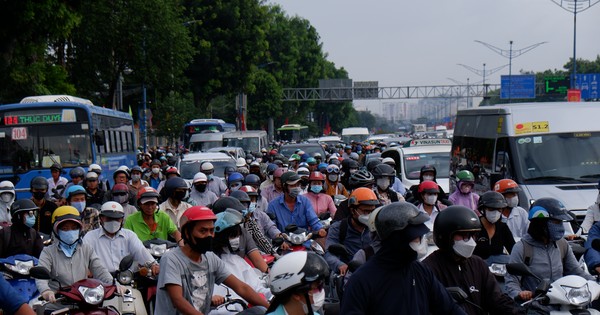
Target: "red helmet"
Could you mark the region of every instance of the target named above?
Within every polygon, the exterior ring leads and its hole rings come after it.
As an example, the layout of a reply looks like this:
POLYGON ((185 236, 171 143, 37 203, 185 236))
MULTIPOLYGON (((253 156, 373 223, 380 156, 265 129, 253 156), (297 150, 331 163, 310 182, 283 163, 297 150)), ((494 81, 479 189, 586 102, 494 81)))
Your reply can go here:
POLYGON ((167 167, 166 174, 166 175, 175 174, 180 177, 180 174, 177 168, 172 166, 168 168, 167 167))
POLYGON ((139 202, 141 198, 153 197, 158 199, 159 198, 159 194, 154 188, 150 187, 143 187, 138 190, 137 197, 138 202, 139 202))
POLYGON ((288 170, 284 168, 277 168, 273 173, 273 177, 276 178, 280 178, 283 174, 284 173, 288 170))
POLYGON ((518 185, 514 180, 510 179, 500 179, 494 186, 494 191, 501 193, 501 194, 514 192, 515 193, 519 192, 521 190, 518 185))
POLYGON ((204 206, 194 206, 189 208, 184 212, 179 221, 181 227, 183 230, 183 226, 189 222, 211 220, 216 221, 217 219, 216 215, 208 208, 204 206))
POLYGON ((421 193, 439 193, 439 187, 437 183, 433 181, 424 181, 419 184, 418 192, 421 193))
POLYGON ((238 189, 241 191, 247 192, 248 196, 258 196, 258 191, 253 187, 249 185, 245 185, 238 189))
POLYGON ((311 173, 309 177, 309 181, 325 181, 325 177, 322 173, 318 171, 315 171, 311 173))

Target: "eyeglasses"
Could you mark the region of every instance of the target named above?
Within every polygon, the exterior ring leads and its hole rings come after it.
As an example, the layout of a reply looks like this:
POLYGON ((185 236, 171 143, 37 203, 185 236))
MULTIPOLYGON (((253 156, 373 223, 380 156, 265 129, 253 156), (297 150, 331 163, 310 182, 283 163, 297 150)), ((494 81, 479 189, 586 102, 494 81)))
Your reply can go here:
POLYGON ((467 241, 475 237, 477 233, 475 232, 458 232, 454 235, 455 239, 457 237, 459 237, 459 241, 461 238, 463 241, 467 241))

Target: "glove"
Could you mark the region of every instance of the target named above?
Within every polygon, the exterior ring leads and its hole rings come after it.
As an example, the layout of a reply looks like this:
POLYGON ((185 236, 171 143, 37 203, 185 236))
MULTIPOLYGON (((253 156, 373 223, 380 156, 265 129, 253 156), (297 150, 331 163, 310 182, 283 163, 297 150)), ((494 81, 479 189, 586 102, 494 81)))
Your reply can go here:
POLYGON ((49 290, 47 290, 42 293, 42 295, 43 299, 51 303, 55 303, 56 301, 55 295, 53 291, 49 290))

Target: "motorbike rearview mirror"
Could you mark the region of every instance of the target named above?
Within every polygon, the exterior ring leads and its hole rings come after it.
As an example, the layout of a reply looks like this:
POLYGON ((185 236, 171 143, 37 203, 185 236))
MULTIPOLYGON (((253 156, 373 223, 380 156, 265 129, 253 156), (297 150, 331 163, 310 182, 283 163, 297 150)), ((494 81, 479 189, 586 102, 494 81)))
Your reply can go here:
POLYGON ((334 255, 338 257, 346 257, 351 256, 351 254, 344 245, 340 244, 331 244, 327 249, 327 251, 334 255))
POLYGON ((545 294, 549 291, 550 287, 551 284, 549 280, 545 279, 543 281, 542 279, 536 288, 534 293, 537 297, 537 295, 545 294))
POLYGON ((465 302, 468 298, 468 296, 464 290, 462 288, 458 287, 447 287, 446 289, 450 294, 455 301, 460 304, 461 303, 465 302))
POLYGON ((126 255, 120 262, 119 267, 119 271, 124 271, 129 269, 132 265, 134 261, 134 259, 133 255, 126 255))
POLYGON ((65 186, 63 185, 59 185, 54 188, 57 190, 61 190, 65 188, 65 186))
POLYGON ((289 233, 293 232, 298 228, 297 225, 293 224, 290 224, 285 227, 285 231, 289 233))
POLYGON ((267 213, 268 217, 273 221, 277 220, 276 219, 276 215, 273 213, 269 213, 271 212, 267 213))
POLYGON ((40 266, 37 266, 30 268, 29 272, 31 277, 35 279, 44 280, 49 280, 52 278, 50 273, 48 269, 44 267, 40 266))
POLYGON ((330 218, 331 216, 329 212, 324 212, 319 215, 319 220, 326 220, 330 218))
POLYGON ((531 276, 535 278, 540 281, 541 281, 541 279, 531 271, 529 267, 523 263, 510 263, 506 265, 507 272, 513 275, 522 276, 531 276))
POLYGON ((280 237, 276 237, 278 238, 274 238, 272 241, 273 246, 277 247, 281 246, 284 242, 284 239, 280 237))

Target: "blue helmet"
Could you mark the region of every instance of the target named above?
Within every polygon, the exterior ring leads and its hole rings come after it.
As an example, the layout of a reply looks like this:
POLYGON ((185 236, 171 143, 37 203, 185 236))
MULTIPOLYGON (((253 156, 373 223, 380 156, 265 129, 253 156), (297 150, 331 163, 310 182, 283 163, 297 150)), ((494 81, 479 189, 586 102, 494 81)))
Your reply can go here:
POLYGON ((231 209, 227 209, 224 211, 216 214, 217 218, 215 225, 215 232, 218 233, 222 232, 227 229, 231 227, 235 226, 241 223, 243 219, 242 214, 238 211, 231 209))
POLYGON ((244 180, 244 176, 240 173, 238 172, 234 172, 230 174, 227 180, 228 185, 230 185, 235 182, 241 182, 244 180))
POLYGON ((66 191, 65 192, 65 198, 68 199, 72 196, 80 194, 87 194, 86 190, 80 185, 73 185, 69 187, 68 187, 66 191))

